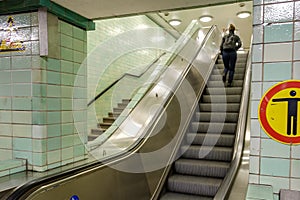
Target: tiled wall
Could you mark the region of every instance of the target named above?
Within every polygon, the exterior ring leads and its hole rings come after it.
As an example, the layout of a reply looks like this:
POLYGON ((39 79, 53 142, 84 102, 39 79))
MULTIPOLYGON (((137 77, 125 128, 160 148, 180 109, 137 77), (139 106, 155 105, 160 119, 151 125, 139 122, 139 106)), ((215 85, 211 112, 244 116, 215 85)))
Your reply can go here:
MULTIPOLYGON (((80 66, 86 55, 86 42, 87 40, 86 31, 69 24, 48 13, 48 23, 52 23, 48 37, 58 39, 54 41, 49 40, 49 46, 54 42, 58 42, 57 49, 49 49, 49 57, 39 57, 39 29, 38 12, 24 14, 13 15, 16 24, 19 28, 20 33, 25 32, 27 37, 25 38, 26 52, 6 53, 0 54, 0 137, 1 144, 0 147, 0 160, 14 159, 19 158, 27 160, 27 166, 28 170, 43 171, 50 169, 83 159, 85 155, 84 143, 86 138, 79 139, 78 130, 82 135, 86 135, 86 68, 80 66), (73 119, 73 114, 80 117, 73 119)), ((7 19, 7 16, 1 16, 0 20, 7 19)))
POLYGON ((300 145, 286 145, 275 141, 268 137, 261 127, 258 118, 258 109, 259 103, 264 93, 272 86, 284 80, 296 79, 300 79, 300 37, 299 33, 300 27, 300 1, 272 0, 254 0, 253 17, 253 36, 252 76, 251 123, 251 145, 250 168, 250 178, 248 182, 258 184, 267 184, 273 186, 274 198, 278 200, 278 194, 280 189, 290 189, 299 190, 300 186, 300 145))
MULTIPOLYGON (((150 49, 142 48, 138 51, 130 52, 130 43, 134 43, 135 36, 128 40, 126 38, 126 34, 140 29, 154 27, 158 27, 158 25, 145 16, 132 16, 134 17, 116 18, 112 19, 95 21, 96 25, 96 31, 88 31, 88 100, 92 99, 97 94, 102 91, 113 82, 127 72, 133 74, 138 75, 142 73, 149 63, 151 63, 162 52, 158 49, 150 49), (113 49, 105 46, 108 42, 115 47, 128 49, 127 53, 119 56, 113 49), (105 53, 105 58, 100 59, 96 56, 91 56, 93 59, 89 59, 90 55, 94 54, 94 52, 105 53), (113 59, 113 62, 103 67, 104 59, 106 58, 113 59)), ((131 98, 134 91, 129 85, 139 85, 145 81, 145 79, 136 80, 136 78, 126 78, 120 83, 105 94, 95 104, 96 115, 98 116, 98 120, 101 121, 103 117, 107 116, 108 112, 112 111, 112 107, 116 107, 117 103, 121 103, 118 101, 123 98, 131 98)), ((89 114, 89 124, 91 121, 90 127, 96 126, 96 121, 93 121, 94 117, 94 109, 89 114)), ((144 34, 137 36, 146 38, 151 36, 144 34)))

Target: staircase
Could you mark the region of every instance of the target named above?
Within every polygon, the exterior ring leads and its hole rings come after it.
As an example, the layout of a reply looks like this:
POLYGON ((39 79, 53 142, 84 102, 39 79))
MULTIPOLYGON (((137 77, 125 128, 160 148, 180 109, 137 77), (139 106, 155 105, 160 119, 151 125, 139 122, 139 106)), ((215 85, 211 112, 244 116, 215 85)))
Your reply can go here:
POLYGON ((185 138, 185 142, 181 147, 182 155, 174 164, 166 183, 165 193, 161 196, 160 200, 212 200, 216 194, 230 166, 232 158, 235 139, 236 128, 239 114, 239 110, 246 64, 247 54, 238 54, 238 58, 232 87, 228 87, 222 81, 222 73, 224 68, 221 56, 215 65, 205 90, 199 103, 199 111, 195 113, 194 117, 190 123, 190 128, 185 138))
POLYGON ((103 119, 103 123, 98 123, 96 129, 92 129, 90 134, 88 136, 88 141, 91 141, 95 139, 107 130, 114 122, 119 116, 129 103, 130 101, 130 99, 123 99, 121 103, 118 103, 118 104, 117 108, 113 108, 113 111, 108 113, 108 117, 104 117, 103 119))

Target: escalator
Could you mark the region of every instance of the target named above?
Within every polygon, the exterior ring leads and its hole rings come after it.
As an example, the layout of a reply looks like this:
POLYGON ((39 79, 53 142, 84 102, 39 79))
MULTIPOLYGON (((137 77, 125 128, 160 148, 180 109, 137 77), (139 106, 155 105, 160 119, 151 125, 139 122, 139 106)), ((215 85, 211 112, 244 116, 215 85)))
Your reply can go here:
MULTIPOLYGON (((240 109, 242 96, 245 65, 246 60, 239 57, 233 87, 224 87, 221 77, 223 64, 220 59, 217 59, 218 49, 221 39, 221 34, 216 27, 211 27, 202 43, 195 42, 186 45, 172 56, 172 60, 162 75, 151 86, 141 100, 109 139, 98 148, 92 149, 97 154, 102 155, 106 152, 109 156, 69 170, 32 181, 20 186, 3 198, 7 200, 20 200, 81 199, 85 200, 98 199, 122 200, 127 199, 133 200, 166 199, 212 199, 220 193, 224 194, 229 191, 223 187, 230 186, 234 175, 233 169, 240 162, 237 153, 242 151, 237 143, 242 140, 235 131, 239 129, 241 116, 240 109), (113 153, 108 153, 113 148, 113 153)), ((199 35, 196 28, 193 33, 194 38, 199 35)))
POLYGON ((238 58, 235 73, 235 78, 233 83, 233 87, 224 87, 225 83, 223 83, 222 78, 223 64, 220 57, 215 65, 199 104, 199 111, 195 112, 194 117, 190 124, 190 127, 185 139, 190 146, 181 145, 181 151, 185 151, 179 159, 175 161, 172 171, 167 180, 166 187, 166 192, 162 195, 161 200, 190 200, 197 199, 208 200, 213 199, 217 192, 230 167, 233 154, 235 138, 240 107, 247 57, 247 53, 238 54, 238 58))

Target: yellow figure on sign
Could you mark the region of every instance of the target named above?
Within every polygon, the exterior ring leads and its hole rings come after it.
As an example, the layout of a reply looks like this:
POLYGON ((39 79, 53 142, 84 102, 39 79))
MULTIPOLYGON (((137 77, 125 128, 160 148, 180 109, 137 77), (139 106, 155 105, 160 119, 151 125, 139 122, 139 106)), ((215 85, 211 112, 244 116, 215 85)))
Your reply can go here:
POLYGON ((293 132, 293 135, 297 135, 297 124, 298 106, 298 102, 300 102, 300 98, 293 98, 293 97, 295 97, 297 93, 295 90, 291 90, 290 93, 289 93, 292 98, 286 98, 282 98, 272 99, 272 102, 288 102, 288 106, 287 121, 287 135, 291 135, 293 132))

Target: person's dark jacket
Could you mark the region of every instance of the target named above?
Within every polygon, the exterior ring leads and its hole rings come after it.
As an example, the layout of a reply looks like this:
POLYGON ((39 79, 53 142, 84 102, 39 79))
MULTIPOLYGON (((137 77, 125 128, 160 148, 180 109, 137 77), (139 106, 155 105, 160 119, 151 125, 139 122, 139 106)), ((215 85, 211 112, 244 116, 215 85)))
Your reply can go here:
POLYGON ((237 51, 242 45, 242 43, 239 36, 234 34, 235 33, 231 32, 229 34, 224 36, 222 39, 222 44, 221 42, 220 49, 222 53, 223 51, 224 50, 229 50, 227 51, 233 50, 237 51))

